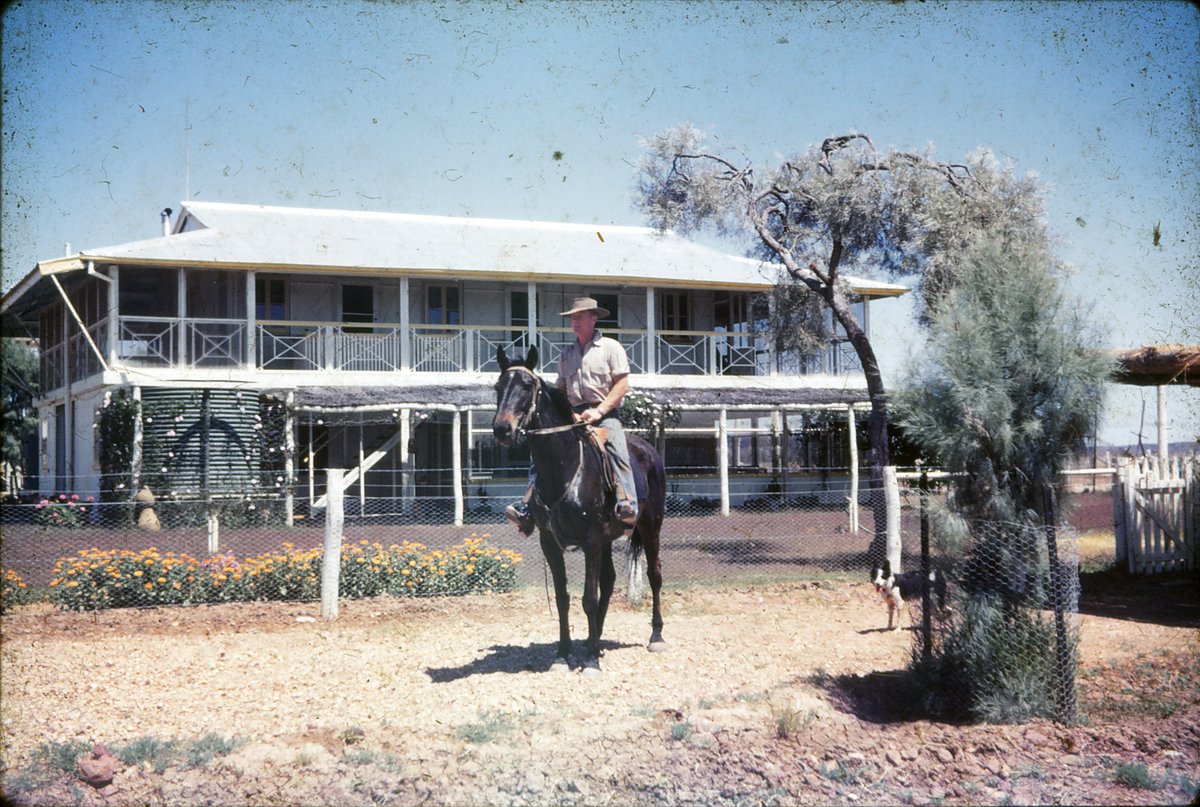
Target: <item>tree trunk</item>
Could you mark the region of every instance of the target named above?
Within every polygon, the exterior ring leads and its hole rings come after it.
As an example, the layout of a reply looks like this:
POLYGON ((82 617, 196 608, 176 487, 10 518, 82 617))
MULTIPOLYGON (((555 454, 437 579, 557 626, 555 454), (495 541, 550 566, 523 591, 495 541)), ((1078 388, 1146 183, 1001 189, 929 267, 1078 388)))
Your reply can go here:
POLYGON ((862 365, 871 407, 868 422, 869 446, 866 457, 869 469, 868 488, 874 524, 873 537, 868 550, 868 560, 880 563, 887 555, 887 506, 884 494, 884 470, 890 463, 887 426, 887 404, 886 393, 878 361, 869 340, 839 290, 833 289, 826 299, 838 322, 842 326, 862 365))
POLYGON ((877 358, 866 334, 838 286, 838 271, 843 250, 841 239, 833 240, 826 270, 822 273, 812 264, 804 271, 793 253, 773 236, 765 220, 756 218, 751 211, 750 217, 764 243, 779 256, 790 275, 820 295, 831 309, 834 317, 843 328, 862 365, 871 407, 868 422, 869 444, 867 459, 870 471, 868 487, 873 515, 874 533, 868 552, 868 560, 880 562, 886 558, 887 524, 887 506, 884 494, 884 469, 890 462, 887 428, 887 408, 886 393, 877 358))

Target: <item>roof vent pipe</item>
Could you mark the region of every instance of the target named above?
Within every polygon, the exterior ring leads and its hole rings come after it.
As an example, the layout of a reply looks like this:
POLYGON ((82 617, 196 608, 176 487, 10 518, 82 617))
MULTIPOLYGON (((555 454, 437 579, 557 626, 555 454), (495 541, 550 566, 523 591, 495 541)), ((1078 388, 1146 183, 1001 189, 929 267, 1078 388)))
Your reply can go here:
POLYGON ((65 242, 64 249, 64 256, 69 258, 72 254, 72 243, 68 241, 69 242, 65 242))
POLYGON ((162 229, 162 235, 165 237, 171 235, 170 217, 173 211, 169 207, 163 209, 160 214, 162 229))

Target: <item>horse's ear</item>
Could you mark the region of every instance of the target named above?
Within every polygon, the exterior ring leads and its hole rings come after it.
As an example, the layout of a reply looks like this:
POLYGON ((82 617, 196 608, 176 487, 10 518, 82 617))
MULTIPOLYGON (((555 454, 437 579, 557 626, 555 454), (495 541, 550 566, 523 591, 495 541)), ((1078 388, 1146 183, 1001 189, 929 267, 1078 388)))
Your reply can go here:
POLYGON ((538 352, 536 346, 531 346, 529 351, 526 356, 524 364, 529 369, 536 371, 538 362, 538 352))
POLYGON ((497 362, 502 373, 505 371, 511 366, 511 363, 502 347, 498 346, 497 349, 497 362))

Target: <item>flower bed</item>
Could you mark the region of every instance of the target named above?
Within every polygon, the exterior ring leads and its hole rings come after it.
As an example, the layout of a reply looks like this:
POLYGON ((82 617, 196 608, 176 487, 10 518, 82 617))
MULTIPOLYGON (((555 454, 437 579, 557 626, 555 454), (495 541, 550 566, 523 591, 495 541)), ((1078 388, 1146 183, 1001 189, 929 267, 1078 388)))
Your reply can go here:
MULTIPOLYGON (((160 553, 155 547, 143 551, 90 549, 57 561, 48 599, 63 610, 95 610, 111 608, 273 600, 311 600, 319 597, 323 549, 300 550, 286 542, 276 551, 241 559, 231 554, 216 555, 202 561, 186 554, 160 553)), ((339 583, 340 597, 465 595, 471 593, 513 590, 520 554, 490 546, 484 537, 473 537, 448 550, 431 550, 415 541, 386 547, 365 541, 342 547, 339 583)))

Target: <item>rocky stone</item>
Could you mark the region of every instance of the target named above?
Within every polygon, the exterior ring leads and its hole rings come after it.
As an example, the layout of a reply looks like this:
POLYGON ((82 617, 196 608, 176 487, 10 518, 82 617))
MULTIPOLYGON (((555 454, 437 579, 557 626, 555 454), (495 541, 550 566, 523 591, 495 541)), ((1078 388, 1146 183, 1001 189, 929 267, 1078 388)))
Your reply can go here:
POLYGON ((80 780, 98 790, 112 783, 119 766, 118 760, 110 754, 105 744, 98 744, 93 747, 91 756, 81 757, 77 762, 77 773, 80 780))

